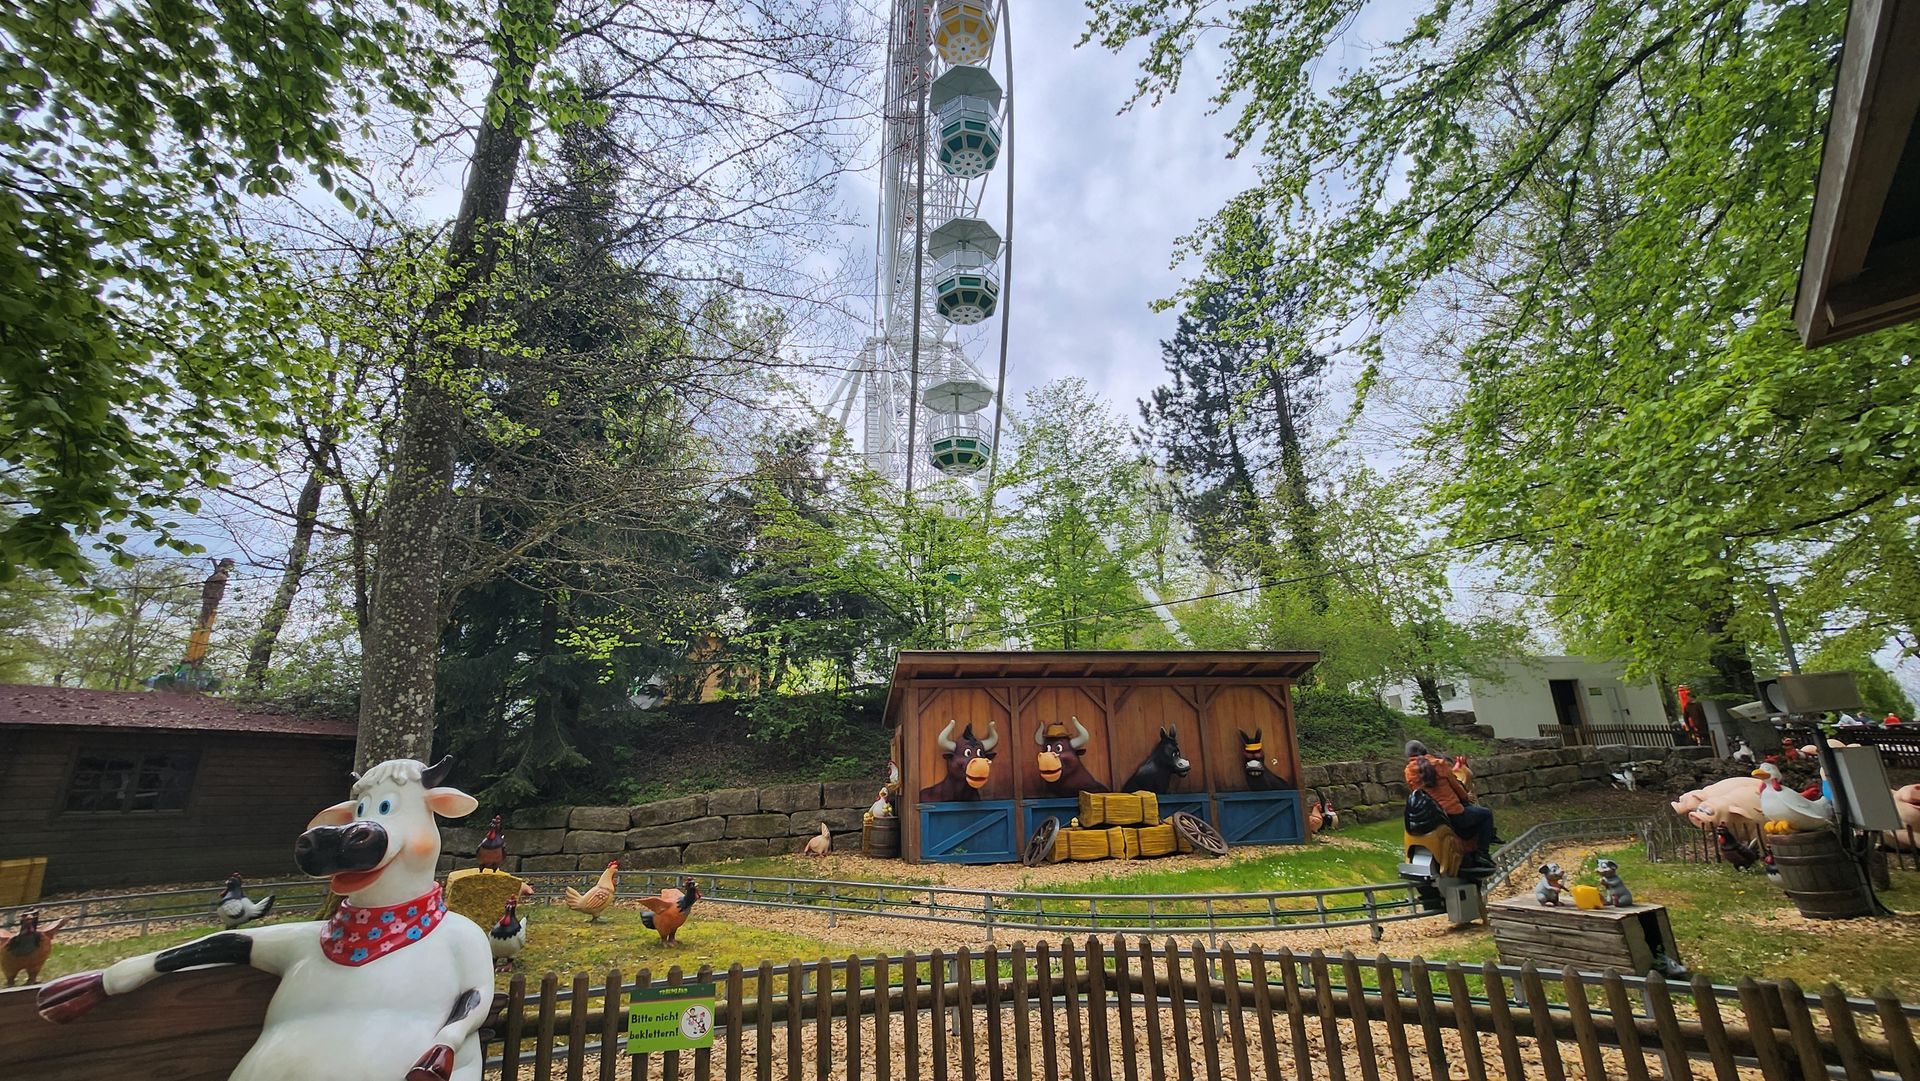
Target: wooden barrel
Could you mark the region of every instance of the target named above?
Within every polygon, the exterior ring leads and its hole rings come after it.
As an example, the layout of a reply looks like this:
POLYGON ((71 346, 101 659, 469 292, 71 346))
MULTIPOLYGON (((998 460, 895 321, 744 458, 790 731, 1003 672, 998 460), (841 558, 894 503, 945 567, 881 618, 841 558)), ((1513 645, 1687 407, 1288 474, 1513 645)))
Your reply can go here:
POLYGON ((862 854, 874 858, 898 858, 900 854, 899 817, 870 818, 863 824, 862 840, 862 854))
POLYGON ((1873 905, 1857 864, 1842 850, 1836 834, 1831 829, 1774 835, 1771 842, 1775 867, 1780 872, 1782 886, 1804 917, 1820 919, 1840 919, 1866 917, 1873 914, 1873 905))

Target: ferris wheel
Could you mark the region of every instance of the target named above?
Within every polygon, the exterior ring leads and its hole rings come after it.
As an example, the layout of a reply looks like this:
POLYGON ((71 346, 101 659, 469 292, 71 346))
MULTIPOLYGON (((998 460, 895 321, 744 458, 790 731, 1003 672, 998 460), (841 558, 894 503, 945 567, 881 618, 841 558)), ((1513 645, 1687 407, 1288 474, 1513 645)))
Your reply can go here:
POLYGON ((987 337, 972 329, 999 319, 998 383, 1004 383, 1007 343, 1003 286, 1010 267, 1011 205, 1011 49, 994 49, 996 37, 1006 41, 1005 0, 894 0, 886 61, 873 332, 828 401, 874 471, 909 491, 940 475, 972 486, 994 461, 998 394, 968 352, 987 337), (1004 226, 989 222, 982 206, 997 165, 1005 178, 1004 226))

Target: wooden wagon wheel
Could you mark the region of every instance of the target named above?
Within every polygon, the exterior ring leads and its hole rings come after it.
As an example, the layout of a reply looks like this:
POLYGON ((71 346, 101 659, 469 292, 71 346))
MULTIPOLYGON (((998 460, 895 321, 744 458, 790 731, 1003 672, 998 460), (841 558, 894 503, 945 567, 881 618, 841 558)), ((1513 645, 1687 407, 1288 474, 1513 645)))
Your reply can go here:
POLYGON ((1174 813, 1168 820, 1178 834, 1186 839, 1196 848, 1212 856, 1222 856, 1228 851, 1229 845, 1222 836, 1212 825, 1190 813, 1182 811, 1174 813))
POLYGON ((1047 859, 1053 851, 1060 827, 1057 817, 1049 816, 1043 820, 1033 833, 1022 854, 1021 862, 1028 867, 1035 867, 1047 859))

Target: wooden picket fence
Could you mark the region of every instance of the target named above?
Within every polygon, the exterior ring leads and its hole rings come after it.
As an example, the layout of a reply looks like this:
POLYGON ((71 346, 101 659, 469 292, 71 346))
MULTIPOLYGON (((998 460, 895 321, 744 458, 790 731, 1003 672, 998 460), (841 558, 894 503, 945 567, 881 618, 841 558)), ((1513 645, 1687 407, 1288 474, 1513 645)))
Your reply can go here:
POLYGON ((1915 1012, 1884 992, 1870 999, 1847 998, 1836 986, 1808 996, 1790 981, 1741 981, 1737 987, 1626 976, 1340 955, 1096 939, 1006 949, 774 964, 685 973, 674 967, 657 984, 646 970, 630 983, 615 969, 596 985, 584 972, 565 985, 551 973, 532 988, 517 976, 489 1019, 489 1075, 508 1081, 652 1079, 948 1081, 1063 1080, 1233 1081, 1532 1078, 1719 1079, 1920 1078, 1920 1057, 1909 1025, 1915 1012), (625 1053, 626 1001, 636 988, 715 980, 717 1030, 713 1048, 648 1056, 625 1053))

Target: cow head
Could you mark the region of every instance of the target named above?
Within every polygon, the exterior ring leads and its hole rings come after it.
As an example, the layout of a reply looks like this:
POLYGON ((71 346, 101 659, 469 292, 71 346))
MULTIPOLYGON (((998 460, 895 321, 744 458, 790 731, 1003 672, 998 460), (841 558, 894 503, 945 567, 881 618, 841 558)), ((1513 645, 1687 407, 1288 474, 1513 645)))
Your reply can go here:
POLYGON ((1257 728, 1252 735, 1236 729, 1240 739, 1243 758, 1243 768, 1249 779, 1257 783, 1266 775, 1266 767, 1263 759, 1264 751, 1261 729, 1257 728))
POLYGON ((413 759, 382 762, 355 779, 350 799, 327 808, 314 817, 295 845, 295 860, 305 874, 329 878, 332 891, 349 897, 357 907, 373 907, 396 904, 431 890, 441 842, 434 816, 457 818, 470 814, 478 802, 466 793, 439 785, 453 765, 449 756, 431 768, 413 759))
POLYGON ((1060 780, 1064 771, 1069 770, 1078 760, 1079 754, 1090 741, 1090 733, 1076 716, 1071 718, 1075 732, 1070 735, 1065 727, 1057 721, 1040 723, 1033 738, 1040 749, 1037 757, 1039 771, 1043 780, 1050 784, 1060 780))
POLYGON ((961 776, 968 786, 977 790, 986 786, 998 737, 995 723, 990 721, 988 735, 984 741, 974 735, 970 722, 965 726, 958 741, 953 738, 953 730, 959 723, 955 718, 948 722, 939 735, 938 743, 947 762, 950 775, 961 776))

